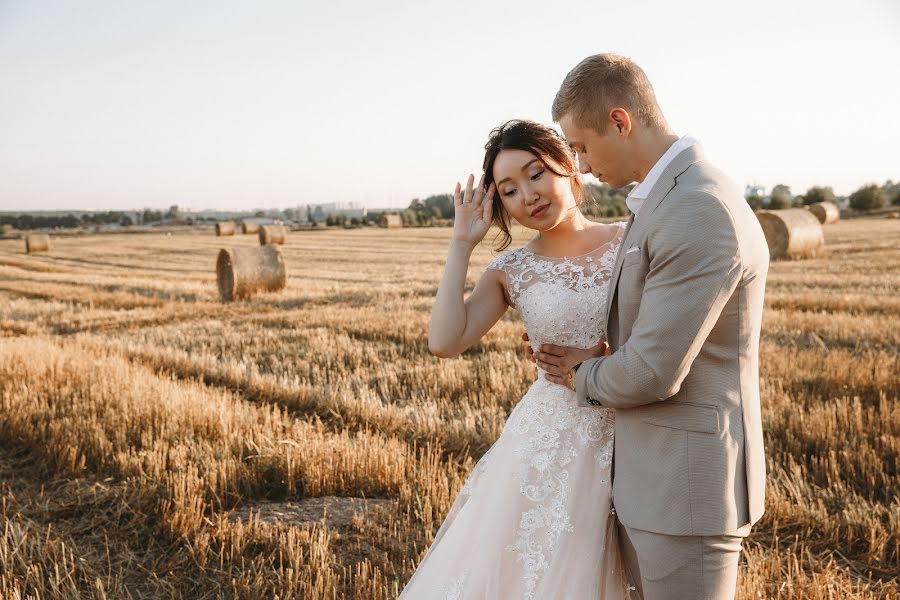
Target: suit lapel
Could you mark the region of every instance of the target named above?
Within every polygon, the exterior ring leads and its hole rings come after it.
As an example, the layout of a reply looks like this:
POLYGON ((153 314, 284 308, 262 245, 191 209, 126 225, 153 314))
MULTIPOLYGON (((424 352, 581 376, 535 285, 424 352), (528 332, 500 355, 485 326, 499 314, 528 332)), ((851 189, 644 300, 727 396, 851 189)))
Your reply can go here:
POLYGON ((625 253, 629 247, 629 241, 641 241, 645 226, 650 220, 650 216, 675 186, 677 178, 693 164, 704 159, 704 155, 699 144, 695 144, 676 155, 662 173, 654 185, 640 209, 638 216, 632 214, 617 253, 616 260, 610 281, 606 304, 606 322, 608 327, 620 276, 625 253))

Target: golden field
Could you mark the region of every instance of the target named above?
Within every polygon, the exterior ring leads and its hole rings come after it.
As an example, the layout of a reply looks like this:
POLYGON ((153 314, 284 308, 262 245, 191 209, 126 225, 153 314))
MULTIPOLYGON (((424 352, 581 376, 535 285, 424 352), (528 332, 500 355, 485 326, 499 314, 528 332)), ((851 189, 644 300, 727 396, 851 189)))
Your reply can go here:
MULTIPOLYGON (((284 248, 289 277, 285 291, 230 304, 219 303, 215 282, 215 255, 223 245, 257 245, 256 235, 217 239, 211 232, 97 235, 53 239, 49 254, 25 255, 22 240, 0 240, 0 599, 131 598, 394 598, 411 574, 468 473, 500 432, 507 414, 535 377, 521 348, 522 323, 511 310, 483 341, 458 359, 442 360, 428 354, 426 336, 430 308, 443 265, 450 229, 330 230, 291 233, 284 248)), ((763 405, 769 471, 767 513, 746 542, 738 598, 842 599, 900 598, 900 222, 873 218, 848 221, 826 227, 827 256, 811 260, 771 264, 761 354, 763 405)), ((473 258, 470 285, 492 258, 490 234, 473 258)))

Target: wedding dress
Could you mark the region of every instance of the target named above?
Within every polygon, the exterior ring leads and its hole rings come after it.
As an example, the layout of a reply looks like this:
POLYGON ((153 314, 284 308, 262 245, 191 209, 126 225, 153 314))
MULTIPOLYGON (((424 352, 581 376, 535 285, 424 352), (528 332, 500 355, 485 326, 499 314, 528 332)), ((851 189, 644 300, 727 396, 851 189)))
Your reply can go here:
MULTIPOLYGON (((481 600, 485 599, 564 600, 617 600, 629 598, 632 587, 626 582, 616 538, 616 521, 611 502, 611 472, 614 432, 614 412, 608 409, 577 406, 574 390, 547 380, 539 367, 537 378, 511 412, 498 439, 474 467, 419 566, 400 596, 404 600, 481 600)), ((605 334, 605 308, 608 285, 625 224, 619 222, 617 235, 609 242, 582 256, 558 258, 540 256, 522 247, 501 254, 486 268, 504 271, 510 298, 522 317, 533 349, 545 343, 585 348, 596 345, 605 334)))

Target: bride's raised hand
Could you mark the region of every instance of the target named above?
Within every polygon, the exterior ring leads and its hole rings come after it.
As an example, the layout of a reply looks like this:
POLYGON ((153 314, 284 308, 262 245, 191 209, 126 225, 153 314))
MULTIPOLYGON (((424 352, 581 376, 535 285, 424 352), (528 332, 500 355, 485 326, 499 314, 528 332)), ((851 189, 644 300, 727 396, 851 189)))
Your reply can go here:
POLYGON ((490 227, 492 219, 493 204, 492 200, 495 189, 493 182, 486 191, 484 187, 485 176, 483 173, 477 187, 473 189, 474 175, 469 175, 464 194, 461 194, 461 184, 457 182, 454 194, 454 205, 455 213, 453 231, 453 240, 475 247, 485 236, 490 227))

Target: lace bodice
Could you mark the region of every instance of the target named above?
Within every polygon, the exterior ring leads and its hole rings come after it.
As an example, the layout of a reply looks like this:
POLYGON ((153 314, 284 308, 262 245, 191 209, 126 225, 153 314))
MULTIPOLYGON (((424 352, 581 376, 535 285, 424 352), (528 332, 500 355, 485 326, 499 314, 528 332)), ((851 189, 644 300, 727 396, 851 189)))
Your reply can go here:
POLYGON ((522 247, 504 253, 494 259, 486 268, 503 271, 506 276, 509 297, 523 319, 533 350, 546 343, 571 347, 588 348, 598 343, 606 334, 605 309, 609 282, 626 223, 615 223, 619 230, 612 240, 588 253, 574 257, 555 258, 538 255, 522 247))

